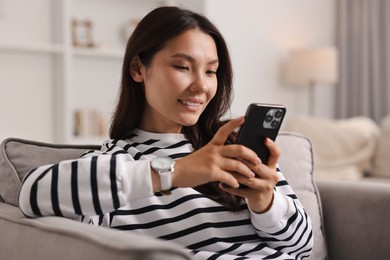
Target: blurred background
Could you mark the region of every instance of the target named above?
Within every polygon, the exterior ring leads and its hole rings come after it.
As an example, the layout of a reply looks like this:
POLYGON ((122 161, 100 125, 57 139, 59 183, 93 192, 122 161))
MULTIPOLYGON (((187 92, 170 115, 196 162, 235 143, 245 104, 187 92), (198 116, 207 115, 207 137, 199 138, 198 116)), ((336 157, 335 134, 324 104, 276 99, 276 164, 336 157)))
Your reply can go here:
MULTIPOLYGON (((334 0, 241 0, 183 0, 169 1, 147 0, 0 0, 0 140, 11 136, 48 142, 69 143, 99 143, 106 138, 111 115, 115 104, 121 71, 121 64, 126 41, 137 22, 153 8, 163 5, 177 5, 203 13, 215 23, 225 37, 231 52, 234 69, 234 100, 230 116, 244 115, 248 103, 255 102, 284 104, 287 108, 286 122, 301 114, 324 118, 348 117, 354 114, 339 113, 337 88, 344 82, 339 72, 342 67, 340 60, 340 11, 343 7, 334 0)), ((388 107, 383 106, 381 114, 389 113, 388 107)))

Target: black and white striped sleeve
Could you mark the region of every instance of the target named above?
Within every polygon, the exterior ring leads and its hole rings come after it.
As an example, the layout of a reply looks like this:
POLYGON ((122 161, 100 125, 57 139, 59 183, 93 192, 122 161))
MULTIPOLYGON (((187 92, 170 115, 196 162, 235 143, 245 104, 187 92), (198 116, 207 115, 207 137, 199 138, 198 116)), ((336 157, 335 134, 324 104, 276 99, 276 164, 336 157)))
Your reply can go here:
POLYGON ((63 161, 57 164, 41 166, 29 172, 23 180, 21 189, 19 195, 19 205, 21 210, 25 215, 30 217, 54 215, 72 218, 77 218, 84 215, 100 215, 114 211, 127 203, 128 201, 146 197, 153 195, 152 184, 150 174, 150 166, 147 160, 135 161, 130 155, 125 153, 109 154, 97 152, 100 154, 91 153, 80 159, 63 161))
POLYGON ((301 259, 310 255, 312 250, 313 242, 313 238, 311 221, 291 187, 283 175, 278 168, 279 181, 276 186, 274 193, 274 199, 273 204, 270 210, 262 214, 257 214, 251 211, 251 217, 252 223, 258 234, 262 239, 262 241, 266 242, 270 247, 287 254, 291 256, 295 259, 301 259))

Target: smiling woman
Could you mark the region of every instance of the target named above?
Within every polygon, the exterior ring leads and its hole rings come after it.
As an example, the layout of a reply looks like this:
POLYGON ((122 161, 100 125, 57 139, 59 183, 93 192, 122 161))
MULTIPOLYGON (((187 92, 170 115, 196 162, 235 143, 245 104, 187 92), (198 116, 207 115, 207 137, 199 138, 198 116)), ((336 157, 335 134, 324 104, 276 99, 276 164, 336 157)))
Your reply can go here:
POLYGON ((109 140, 104 143, 100 151, 90 151, 77 160, 63 161, 57 164, 40 166, 26 175, 19 195, 19 205, 24 214, 31 217, 53 215, 62 216, 93 224, 146 234, 163 239, 171 240, 186 247, 200 259, 230 259, 242 257, 246 259, 302 259, 310 256, 313 242, 311 221, 277 165, 280 154, 279 147, 269 139, 265 144, 271 153, 267 165, 263 163, 251 149, 233 142, 236 136, 236 129, 246 120, 242 117, 225 122, 221 120, 229 108, 231 102, 232 80, 232 68, 226 43, 216 27, 205 16, 175 7, 161 7, 152 11, 141 20, 128 42, 123 65, 120 95, 112 123, 109 140), (240 183, 249 188, 239 190, 240 183))
POLYGON ((198 29, 191 29, 183 33, 166 42, 164 48, 157 52, 150 65, 144 65, 138 56, 133 57, 130 67, 130 73, 135 81, 144 85, 146 103, 140 125, 141 129, 151 132, 173 132, 180 133, 182 126, 192 126, 197 122, 200 116, 216 93, 217 85, 217 80, 216 73, 218 66, 218 56, 216 47, 213 38, 198 29))

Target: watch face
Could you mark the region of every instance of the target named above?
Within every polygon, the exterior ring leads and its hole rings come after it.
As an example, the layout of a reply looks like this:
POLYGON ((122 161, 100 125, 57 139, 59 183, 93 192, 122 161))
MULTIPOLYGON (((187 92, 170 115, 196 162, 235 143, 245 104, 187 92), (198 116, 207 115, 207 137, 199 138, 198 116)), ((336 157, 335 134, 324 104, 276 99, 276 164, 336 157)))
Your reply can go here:
POLYGON ((170 170, 173 164, 173 159, 169 157, 155 157, 157 158, 153 158, 151 162, 151 165, 154 169, 162 171, 169 170, 170 170))

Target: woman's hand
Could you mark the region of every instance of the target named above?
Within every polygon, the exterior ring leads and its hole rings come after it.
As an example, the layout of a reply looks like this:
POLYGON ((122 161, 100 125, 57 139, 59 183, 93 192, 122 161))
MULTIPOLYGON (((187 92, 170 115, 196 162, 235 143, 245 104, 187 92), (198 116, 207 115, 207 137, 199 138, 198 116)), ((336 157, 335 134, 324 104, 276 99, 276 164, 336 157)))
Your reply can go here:
POLYGON ((246 165, 256 174, 256 178, 243 178, 242 176, 235 174, 236 179, 241 183, 249 187, 246 189, 234 189, 225 187, 220 184, 220 188, 232 194, 242 197, 246 198, 249 208, 253 211, 257 213, 262 213, 267 211, 272 205, 273 200, 274 188, 278 180, 278 176, 276 171, 277 163, 281 154, 280 149, 275 142, 268 138, 267 137, 265 143, 268 148, 270 152, 270 156, 267 165, 262 163, 258 164, 253 164, 250 162, 246 162, 246 165))
POLYGON ((255 176, 255 172, 262 172, 255 167, 260 167, 260 160, 255 152, 250 149, 243 146, 234 144, 228 145, 224 145, 227 138, 235 129, 243 124, 245 118, 241 117, 227 123, 219 129, 211 141, 206 145, 200 149, 176 161, 175 166, 175 171, 173 175, 173 186, 178 187, 194 187, 208 182, 217 181, 224 183, 234 188, 239 188, 239 181, 248 180, 252 180, 255 176), (243 158, 239 161, 237 158, 243 158))

